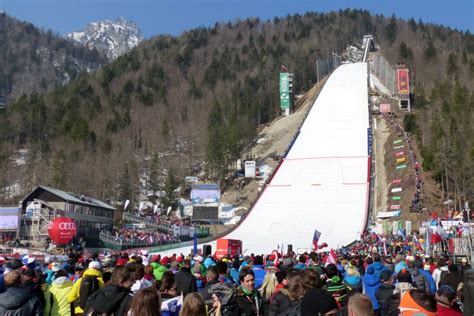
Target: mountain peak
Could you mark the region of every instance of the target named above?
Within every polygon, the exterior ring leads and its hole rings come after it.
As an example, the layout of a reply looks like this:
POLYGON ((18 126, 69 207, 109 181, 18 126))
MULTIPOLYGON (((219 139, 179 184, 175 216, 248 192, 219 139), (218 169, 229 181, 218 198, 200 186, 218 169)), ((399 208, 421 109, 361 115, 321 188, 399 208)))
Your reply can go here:
POLYGON ((64 37, 75 42, 86 46, 90 48, 94 48, 105 53, 110 60, 114 60, 119 56, 127 52, 140 43, 144 39, 143 35, 138 26, 135 22, 127 20, 123 17, 119 17, 114 20, 116 21, 107 20, 91 22, 84 31, 73 32, 65 34, 64 37))

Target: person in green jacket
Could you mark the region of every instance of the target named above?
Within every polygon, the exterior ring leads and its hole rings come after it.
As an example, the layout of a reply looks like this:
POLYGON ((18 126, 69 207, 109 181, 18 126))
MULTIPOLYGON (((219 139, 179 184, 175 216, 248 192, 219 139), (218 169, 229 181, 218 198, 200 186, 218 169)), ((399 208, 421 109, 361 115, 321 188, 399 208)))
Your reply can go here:
POLYGON ((55 279, 52 283, 48 288, 45 294, 46 305, 44 314, 48 316, 67 316, 71 315, 71 311, 70 304, 67 297, 72 288, 73 284, 68 277, 68 273, 64 270, 58 270, 55 275, 55 279))

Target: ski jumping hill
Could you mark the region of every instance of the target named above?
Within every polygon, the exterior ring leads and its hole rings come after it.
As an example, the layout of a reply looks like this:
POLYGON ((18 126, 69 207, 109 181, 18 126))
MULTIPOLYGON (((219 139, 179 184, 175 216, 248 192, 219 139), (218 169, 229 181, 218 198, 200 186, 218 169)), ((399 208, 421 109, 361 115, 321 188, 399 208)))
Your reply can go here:
MULTIPOLYGON (((301 252, 311 249, 313 235, 316 229, 321 232, 319 243, 325 242, 332 248, 350 244, 358 238, 366 225, 368 209, 370 175, 368 91, 367 63, 343 64, 333 72, 312 107, 292 147, 250 212, 237 227, 223 238, 242 240, 244 253, 269 253, 279 246, 291 244, 295 252, 301 252)), ((159 252, 165 255, 175 253, 189 253, 190 247, 159 252)), ((215 242, 210 243, 215 250, 215 242)))

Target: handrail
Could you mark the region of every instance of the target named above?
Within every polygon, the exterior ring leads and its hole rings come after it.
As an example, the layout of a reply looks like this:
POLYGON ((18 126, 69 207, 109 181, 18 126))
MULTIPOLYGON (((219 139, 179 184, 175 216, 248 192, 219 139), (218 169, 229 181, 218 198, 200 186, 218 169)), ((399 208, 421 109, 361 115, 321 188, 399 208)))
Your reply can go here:
POLYGON ((138 216, 137 215, 126 212, 124 212, 123 215, 123 219, 129 220, 141 223, 143 223, 146 225, 169 232, 173 233, 173 228, 171 225, 163 224, 159 224, 149 219, 138 216))

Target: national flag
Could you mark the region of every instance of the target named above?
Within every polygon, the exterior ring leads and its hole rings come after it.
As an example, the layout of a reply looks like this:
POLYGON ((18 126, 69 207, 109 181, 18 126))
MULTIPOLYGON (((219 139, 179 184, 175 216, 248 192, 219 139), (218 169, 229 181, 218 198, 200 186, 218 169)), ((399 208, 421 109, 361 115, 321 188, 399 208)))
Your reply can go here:
POLYGON ((422 252, 424 252, 424 251, 416 235, 414 235, 413 240, 416 249, 422 252))
POLYGON ((431 227, 432 231, 431 239, 431 243, 434 244, 442 242, 446 237, 446 233, 442 227, 438 224, 437 226, 433 227, 431 227))
POLYGON ((399 229, 398 231, 398 235, 402 237, 403 237, 404 241, 405 239, 405 234, 402 229, 399 229))
POLYGON ((183 306, 183 295, 182 295, 166 300, 162 301, 161 306, 161 313, 162 315, 171 316, 178 316, 182 306, 183 306))
POLYGON ((325 258, 325 260, 326 266, 330 264, 336 264, 337 257, 333 249, 331 249, 329 253, 325 258))
POLYGON ((317 250, 318 248, 318 241, 321 235, 321 232, 317 231, 319 230, 315 230, 313 237, 312 244, 313 242, 313 249, 317 250))
POLYGON ((321 243, 319 246, 318 244, 318 248, 319 250, 324 248, 328 247, 328 244, 326 243, 321 243))

